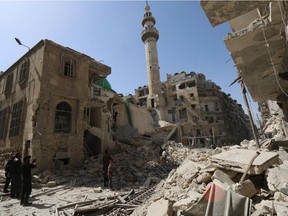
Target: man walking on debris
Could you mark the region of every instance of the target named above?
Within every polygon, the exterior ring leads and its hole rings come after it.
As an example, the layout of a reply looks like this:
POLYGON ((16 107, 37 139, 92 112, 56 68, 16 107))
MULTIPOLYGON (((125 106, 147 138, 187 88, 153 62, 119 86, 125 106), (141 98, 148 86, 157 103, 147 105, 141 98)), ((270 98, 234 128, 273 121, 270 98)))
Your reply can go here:
POLYGON ((110 187, 112 187, 112 160, 109 160, 108 171, 107 176, 108 174, 108 182, 110 187))
POLYGON ((103 167, 104 183, 104 187, 107 187, 108 185, 108 168, 110 159, 112 162, 112 158, 108 151, 108 150, 109 149, 105 150, 105 153, 103 157, 103 167))
POLYGON ((9 172, 11 179, 11 192, 10 197, 13 198, 20 198, 21 188, 21 175, 20 171, 22 163, 21 158, 20 160, 21 156, 20 153, 16 153, 12 161, 11 166, 9 166, 9 172))
POLYGON ((20 205, 27 206, 33 204, 29 202, 28 199, 31 193, 32 189, 32 180, 31 169, 36 167, 36 159, 33 159, 32 163, 30 163, 30 160, 31 156, 27 155, 29 156, 24 157, 24 159, 23 163, 21 167, 21 173, 23 178, 22 183, 21 201, 20 205))

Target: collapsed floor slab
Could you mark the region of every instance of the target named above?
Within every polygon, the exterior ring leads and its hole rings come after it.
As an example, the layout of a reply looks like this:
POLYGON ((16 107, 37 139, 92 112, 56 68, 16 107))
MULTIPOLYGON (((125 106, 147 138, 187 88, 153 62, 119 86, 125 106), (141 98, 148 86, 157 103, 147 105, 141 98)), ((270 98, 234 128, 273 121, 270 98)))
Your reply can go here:
MULTIPOLYGON (((256 151, 243 149, 232 149, 234 150, 227 151, 210 157, 211 162, 217 165, 218 167, 230 170, 235 170, 233 171, 244 173, 247 166, 256 153, 256 151)), ((260 174, 266 170, 272 165, 278 162, 278 158, 279 154, 278 153, 270 152, 260 152, 260 153, 253 162, 248 172, 249 175, 255 175, 260 174)))

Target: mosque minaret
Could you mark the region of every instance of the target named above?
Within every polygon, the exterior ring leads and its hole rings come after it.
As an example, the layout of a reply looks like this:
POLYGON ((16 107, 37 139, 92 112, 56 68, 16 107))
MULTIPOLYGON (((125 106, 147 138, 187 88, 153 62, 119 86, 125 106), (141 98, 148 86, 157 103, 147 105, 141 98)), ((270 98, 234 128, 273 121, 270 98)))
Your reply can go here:
POLYGON ((159 34, 158 30, 154 26, 156 21, 151 12, 150 11, 150 7, 147 2, 145 9, 146 13, 145 11, 144 17, 142 21, 143 30, 141 34, 141 38, 145 45, 146 58, 146 62, 148 78, 148 85, 149 95, 147 99, 147 107, 149 108, 160 107, 164 105, 164 100, 161 91, 161 85, 159 67, 158 56, 157 45, 157 41, 159 38, 159 34))

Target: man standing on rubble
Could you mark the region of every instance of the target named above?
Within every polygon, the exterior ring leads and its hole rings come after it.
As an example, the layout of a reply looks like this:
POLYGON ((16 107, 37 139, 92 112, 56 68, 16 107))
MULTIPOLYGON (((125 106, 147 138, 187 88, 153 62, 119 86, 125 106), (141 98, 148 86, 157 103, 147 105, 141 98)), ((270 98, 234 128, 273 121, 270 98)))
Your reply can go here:
POLYGON ((21 201, 20 205, 27 206, 33 204, 29 202, 28 199, 31 193, 32 189, 32 180, 31 169, 36 167, 36 159, 33 159, 32 163, 30 163, 30 160, 31 156, 29 155, 25 157, 24 158, 23 163, 21 167, 22 181, 21 201))
POLYGON ((21 166, 22 164, 21 157, 20 153, 16 153, 12 161, 11 166, 9 166, 9 171, 11 179, 11 192, 10 197, 13 198, 20 198, 21 188, 21 166))
POLYGON ((10 168, 11 165, 14 159, 14 153, 11 153, 11 154, 7 161, 5 165, 5 175, 6 179, 5 180, 5 184, 3 190, 4 193, 8 193, 9 192, 8 188, 11 181, 10 168))
POLYGON ((108 151, 108 148, 107 150, 106 148, 105 153, 103 157, 103 167, 104 183, 104 187, 107 187, 108 185, 108 168, 110 159, 112 162, 112 158, 108 151))

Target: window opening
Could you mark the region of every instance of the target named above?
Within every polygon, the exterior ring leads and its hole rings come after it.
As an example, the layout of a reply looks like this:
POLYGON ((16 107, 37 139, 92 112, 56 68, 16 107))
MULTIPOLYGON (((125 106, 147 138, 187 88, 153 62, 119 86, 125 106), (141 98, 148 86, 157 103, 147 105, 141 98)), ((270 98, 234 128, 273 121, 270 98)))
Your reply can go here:
POLYGON ((5 94, 7 94, 11 93, 12 89, 13 78, 13 74, 11 74, 7 76, 6 80, 5 91, 4 90, 5 94))
POLYGON ((21 100, 13 105, 12 116, 11 118, 10 129, 9 135, 10 137, 19 135, 21 120, 22 110, 23 104, 23 100, 21 100))
POLYGON ((64 102, 62 102, 57 105, 55 115, 55 125, 54 132, 57 133, 69 133, 71 132, 72 116, 72 111, 71 107, 68 103, 64 102))
POLYGON ((29 69, 30 63, 28 59, 26 60, 21 64, 19 74, 19 82, 20 84, 24 84, 26 83, 28 79, 29 69))
POLYGON ((5 133, 6 122, 7 108, 5 109, 0 111, 0 139, 4 139, 5 133))

